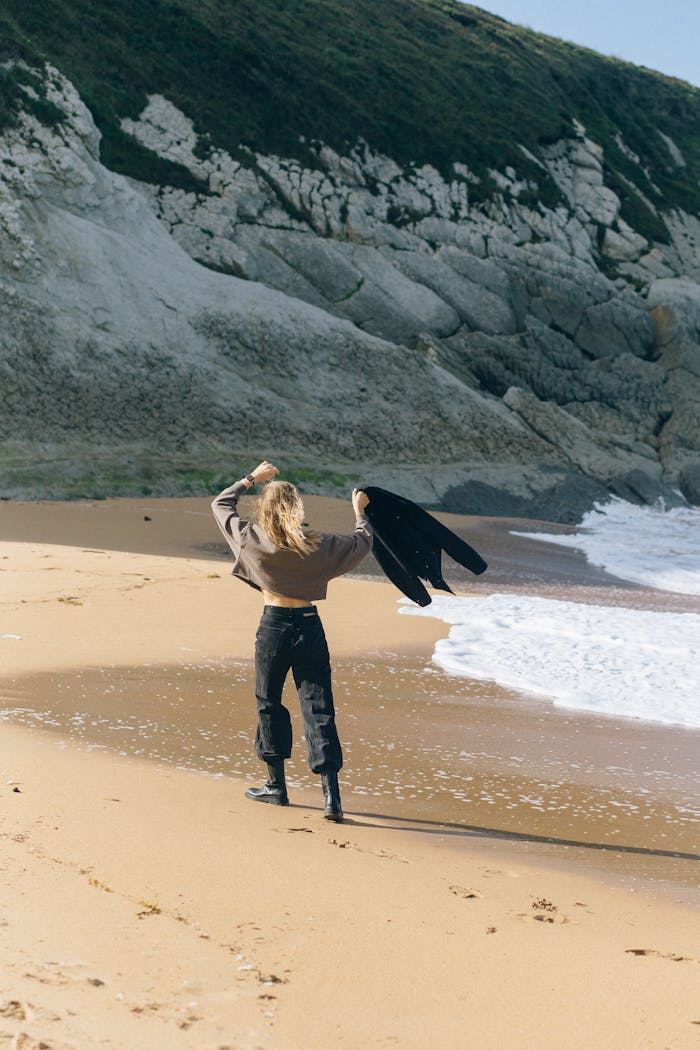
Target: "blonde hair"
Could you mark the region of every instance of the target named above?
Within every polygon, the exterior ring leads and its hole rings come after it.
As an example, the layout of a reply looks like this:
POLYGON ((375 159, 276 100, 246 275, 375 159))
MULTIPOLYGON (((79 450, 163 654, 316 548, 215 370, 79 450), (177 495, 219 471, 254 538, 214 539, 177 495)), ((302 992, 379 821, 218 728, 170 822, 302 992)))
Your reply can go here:
POLYGON ((271 481, 264 488, 258 504, 258 517, 260 525, 270 539, 277 547, 294 551, 302 556, 310 554, 317 549, 320 543, 320 537, 314 534, 308 534, 302 531, 304 515, 304 506, 298 490, 292 483, 285 481, 271 481))

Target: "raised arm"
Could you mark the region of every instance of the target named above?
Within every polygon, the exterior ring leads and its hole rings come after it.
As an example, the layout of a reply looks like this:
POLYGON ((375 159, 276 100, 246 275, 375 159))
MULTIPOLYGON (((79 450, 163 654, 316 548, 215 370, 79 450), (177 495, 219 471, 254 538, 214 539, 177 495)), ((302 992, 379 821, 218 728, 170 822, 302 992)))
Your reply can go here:
POLYGON ((370 500, 364 490, 354 489, 352 495, 352 503, 356 518, 356 522, 353 537, 356 549, 353 559, 356 555, 356 565, 372 550, 373 536, 372 526, 364 512, 370 500))
POLYGON ((354 569, 372 549, 373 535, 372 527, 364 512, 365 508, 369 502, 369 498, 363 490, 353 489, 352 504, 355 512, 356 520, 355 528, 352 536, 337 535, 332 537, 333 541, 334 576, 340 576, 354 569))
POLYGON ((238 501, 241 496, 256 484, 269 480, 279 473, 278 469, 267 461, 263 461, 251 472, 232 485, 224 489, 212 502, 211 507, 216 521, 230 546, 235 547, 239 545, 241 529, 248 523, 241 520, 238 513, 238 501))

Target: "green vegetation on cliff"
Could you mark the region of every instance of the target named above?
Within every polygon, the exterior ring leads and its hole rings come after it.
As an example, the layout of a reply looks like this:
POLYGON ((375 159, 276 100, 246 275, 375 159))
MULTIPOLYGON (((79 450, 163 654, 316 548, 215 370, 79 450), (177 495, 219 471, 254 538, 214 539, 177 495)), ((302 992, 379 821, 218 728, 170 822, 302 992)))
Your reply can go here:
POLYGON ((64 118, 64 113, 46 97, 45 86, 40 76, 28 69, 17 66, 6 68, 0 64, 0 128, 15 125, 19 109, 28 110, 42 123, 49 126, 59 124, 64 118))
MULTIPOLYGON (((449 175, 453 161, 463 161, 480 174, 509 164, 540 183, 540 198, 553 198, 553 187, 539 167, 524 156, 521 145, 536 155, 540 147, 572 133, 572 117, 581 121, 591 137, 605 145, 606 180, 623 199, 623 214, 641 233, 662 238, 665 228, 633 189, 635 185, 652 204, 700 212, 700 91, 687 84, 512 25, 477 8, 448 0, 206 0, 31 0, 0 0, 0 61, 18 53, 30 61, 48 59, 74 82, 103 132, 102 155, 108 167, 146 180, 187 185, 191 175, 155 158, 120 130, 121 117, 138 117, 150 93, 162 93, 191 118, 205 141, 240 156, 240 145, 314 162, 307 145, 317 139, 343 152, 361 139, 404 164, 431 163, 449 175), (685 167, 675 163, 660 132, 672 138, 683 154, 685 167), (631 159, 625 148, 638 154, 640 164, 631 159)), ((3 108, 3 84, 0 80, 0 122, 7 122, 16 98, 9 96, 3 108)))

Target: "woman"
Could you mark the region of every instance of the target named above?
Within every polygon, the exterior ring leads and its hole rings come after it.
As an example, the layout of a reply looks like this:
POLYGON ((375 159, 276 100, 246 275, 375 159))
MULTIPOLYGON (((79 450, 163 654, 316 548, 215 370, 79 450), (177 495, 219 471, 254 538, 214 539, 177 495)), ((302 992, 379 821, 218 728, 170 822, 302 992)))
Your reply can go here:
POLYGON ((255 660, 258 722, 255 744, 257 757, 268 765, 269 779, 262 788, 249 788, 247 798, 277 805, 288 805, 284 766, 292 748, 292 729, 289 713, 282 703, 283 684, 291 668, 300 701, 310 769, 321 776, 325 802, 324 818, 335 821, 343 819, 337 776, 342 764, 342 751, 336 728, 329 655, 323 628, 313 601, 325 598, 328 581, 353 569, 372 548, 372 529, 363 512, 370 499, 356 488, 351 496, 357 522, 352 537, 304 531, 304 507, 296 487, 287 481, 270 481, 259 500, 259 525, 239 518, 237 507, 239 497, 254 485, 274 478, 280 471, 264 460, 253 472, 220 493, 212 503, 213 514, 234 555, 233 574, 262 592, 265 604, 256 637, 255 660))

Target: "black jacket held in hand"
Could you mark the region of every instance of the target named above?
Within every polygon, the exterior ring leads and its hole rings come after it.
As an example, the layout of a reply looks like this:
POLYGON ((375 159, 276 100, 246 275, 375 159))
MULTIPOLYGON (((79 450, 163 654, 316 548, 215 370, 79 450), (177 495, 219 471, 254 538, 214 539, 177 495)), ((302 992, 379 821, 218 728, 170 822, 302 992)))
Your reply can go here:
POLYGON ((374 486, 367 486, 362 489, 371 500, 364 511, 374 530, 373 552, 386 576, 409 598, 421 606, 428 606, 432 600, 420 579, 428 580, 435 588, 453 593, 442 576, 441 555, 443 550, 453 559, 475 574, 482 574, 488 565, 474 549, 416 504, 396 494, 374 486))

